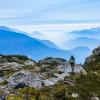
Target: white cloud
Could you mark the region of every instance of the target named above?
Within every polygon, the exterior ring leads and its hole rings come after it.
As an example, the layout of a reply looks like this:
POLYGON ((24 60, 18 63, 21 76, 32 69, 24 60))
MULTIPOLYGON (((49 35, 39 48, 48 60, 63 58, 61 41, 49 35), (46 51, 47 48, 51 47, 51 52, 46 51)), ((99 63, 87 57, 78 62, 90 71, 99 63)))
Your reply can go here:
POLYGON ((16 25, 11 25, 9 24, 10 27, 16 28, 20 30, 25 31, 30 33, 34 31, 39 31, 43 32, 46 31, 50 32, 51 30, 51 33, 53 29, 54 30, 57 32, 63 32, 61 31, 66 32, 74 30, 82 29, 86 28, 90 28, 95 27, 93 28, 98 27, 100 27, 100 23, 73 23, 71 24, 43 24, 39 25, 41 24, 33 25, 18 25, 14 24, 16 25))
MULTIPOLYGON (((82 23, 84 24, 54 24, 40 25, 23 25, 19 26, 21 25, 9 26, 12 28, 16 28, 22 31, 25 31, 29 33, 28 35, 33 36, 32 32, 37 31, 38 31, 45 37, 43 38, 42 36, 42 39, 46 39, 50 40, 61 47, 62 47, 62 42, 66 41, 64 40, 69 40, 75 38, 73 35, 69 34, 69 32, 75 30, 86 29, 91 28, 100 27, 100 23, 92 23, 94 24, 90 23, 91 24, 87 23, 88 24, 82 23)), ((38 38, 38 35, 37 36, 38 38)))

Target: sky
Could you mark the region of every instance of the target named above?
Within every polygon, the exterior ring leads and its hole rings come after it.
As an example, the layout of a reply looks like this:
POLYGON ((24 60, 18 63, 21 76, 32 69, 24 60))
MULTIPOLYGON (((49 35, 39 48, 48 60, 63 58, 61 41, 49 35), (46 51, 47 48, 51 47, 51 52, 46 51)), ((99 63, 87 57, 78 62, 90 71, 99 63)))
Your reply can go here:
POLYGON ((19 30, 28 32, 29 34, 27 35, 33 36, 32 32, 37 31, 38 31, 42 34, 44 39, 46 38, 50 40, 59 45, 61 45, 61 43, 63 40, 73 38, 71 35, 66 35, 68 31, 79 29, 95 27, 99 27, 100 25, 100 0, 0 0, 0 25, 3 26, 7 26, 13 28, 15 28, 19 30), (45 34, 45 38, 44 36, 45 34))

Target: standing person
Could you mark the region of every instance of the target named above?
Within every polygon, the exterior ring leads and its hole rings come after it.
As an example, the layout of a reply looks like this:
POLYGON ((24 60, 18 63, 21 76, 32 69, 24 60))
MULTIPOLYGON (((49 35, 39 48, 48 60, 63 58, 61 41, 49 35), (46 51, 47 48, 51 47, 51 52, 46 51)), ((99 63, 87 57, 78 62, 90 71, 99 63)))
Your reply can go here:
POLYGON ((72 70, 72 73, 74 73, 75 59, 74 56, 71 56, 70 58, 70 62, 69 60, 72 70))

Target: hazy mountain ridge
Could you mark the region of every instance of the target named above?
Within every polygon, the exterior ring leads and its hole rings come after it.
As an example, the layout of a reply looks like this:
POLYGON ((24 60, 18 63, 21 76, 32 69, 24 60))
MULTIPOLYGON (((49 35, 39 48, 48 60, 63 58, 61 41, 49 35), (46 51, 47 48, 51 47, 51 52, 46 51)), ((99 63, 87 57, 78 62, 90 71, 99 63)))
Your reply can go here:
MULTIPOLYGON (((51 41, 47 40, 42 40, 30 37, 30 36, 24 34, 24 32, 22 33, 19 31, 17 31, 17 32, 11 29, 5 27, 1 27, 0 30, 0 41, 1 39, 0 46, 0 53, 3 54, 18 54, 25 55, 35 60, 43 59, 44 58, 49 56, 54 57, 59 57, 69 59, 70 55, 76 55, 74 56, 78 59, 76 61, 80 63, 81 61, 83 64, 85 57, 87 57, 90 53, 91 51, 85 46, 80 46, 76 45, 74 49, 70 50, 63 50, 61 49, 53 43, 51 41), (82 54, 81 59, 79 59, 79 58, 81 54, 82 54), (85 49, 83 48, 86 47, 85 49), (83 52, 83 55, 82 53, 83 52)), ((75 45, 75 42, 74 42, 70 41, 70 43, 69 43, 72 48, 71 42, 75 45)), ((84 38, 81 38, 82 41, 84 41, 84 38)), ((79 45, 79 40, 78 42, 76 41, 79 45)), ((87 39, 87 41, 88 41, 87 37, 85 40, 87 39)))
POLYGON ((38 39, 44 39, 42 40, 46 39, 46 36, 41 33, 42 32, 35 31, 31 33, 31 36, 38 39))
POLYGON ((75 47, 81 46, 85 46, 91 49, 92 50, 98 46, 100 41, 100 28, 99 27, 95 28, 83 29, 76 31, 78 30, 67 33, 70 34, 75 37, 73 38, 75 39, 71 39, 68 41, 63 42, 63 47, 70 49, 77 48, 75 47))
POLYGON ((40 42, 48 47, 54 48, 57 49, 62 49, 50 41, 48 40, 39 40, 40 42))
POLYGON ((65 42, 63 44, 65 47, 66 48, 72 49, 77 47, 82 46, 90 48, 92 50, 98 46, 99 44, 99 40, 94 38, 83 37, 79 37, 65 42))
POLYGON ((85 36, 95 35, 99 34, 100 36, 100 27, 95 28, 85 29, 84 29, 77 31, 72 31, 71 34, 74 34, 85 35, 83 36, 87 35, 85 36))
POLYGON ((39 59, 46 58, 44 57, 51 56, 64 57, 69 57, 70 55, 69 51, 59 50, 61 49, 56 49, 57 46, 56 46, 52 43, 48 41, 49 44, 52 44, 52 46, 55 46, 55 48, 52 48, 51 45, 49 45, 48 46, 43 43, 42 44, 42 40, 40 40, 33 38, 21 33, 15 32, 11 30, 10 29, 10 32, 8 28, 7 30, 3 28, 3 30, 1 27, 0 32, 0 41, 1 39, 0 46, 0 53, 3 54, 17 54, 26 55, 36 60, 39 59), (66 56, 65 55, 66 53, 66 56))

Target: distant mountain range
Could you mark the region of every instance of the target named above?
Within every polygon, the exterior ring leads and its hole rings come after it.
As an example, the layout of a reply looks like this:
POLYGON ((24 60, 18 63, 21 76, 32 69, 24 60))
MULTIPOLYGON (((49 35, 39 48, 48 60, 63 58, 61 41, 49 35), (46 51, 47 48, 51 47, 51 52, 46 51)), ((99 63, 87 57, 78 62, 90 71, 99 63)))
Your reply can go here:
POLYGON ((86 29, 73 31, 68 34, 70 34, 75 37, 77 37, 73 39, 68 41, 63 42, 62 46, 63 45, 64 48, 65 46, 65 49, 72 49, 80 46, 84 46, 90 48, 92 50, 97 47, 100 43, 100 28, 89 28, 91 29, 86 29))
POLYGON ((75 55, 77 59, 77 62, 82 62, 82 64, 86 56, 88 56, 90 52, 90 49, 84 46, 85 47, 78 47, 74 49, 70 50, 63 50, 50 41, 46 40, 40 40, 35 38, 29 37, 31 36, 26 35, 22 32, 18 31, 15 31, 9 28, 0 26, 0 53, 3 54, 18 54, 25 55, 35 60, 43 59, 44 58, 48 56, 55 57, 60 57, 62 58, 69 59, 70 55, 75 55))
POLYGON ((35 38, 42 39, 43 40, 47 38, 47 37, 40 32, 36 31, 35 31, 31 33, 31 36, 35 38))
POLYGON ((83 36, 98 36, 99 35, 100 37, 100 28, 91 28, 89 29, 85 29, 77 31, 72 31, 71 34, 77 34, 83 36))
POLYGON ((66 49, 71 49, 81 46, 87 47, 91 49, 91 50, 95 48, 99 45, 99 40, 92 38, 84 37, 80 37, 75 39, 74 39, 64 42, 63 45, 66 49))
POLYGON ((36 39, 37 38, 33 38, 24 34, 17 32, 5 27, 0 27, 0 53, 5 54, 16 54, 27 55, 27 56, 32 58, 36 60, 44 58, 48 56, 59 57, 61 57, 68 58, 70 55, 69 51, 65 51, 60 49, 56 49, 60 47, 57 47, 56 45, 49 41, 36 39))

